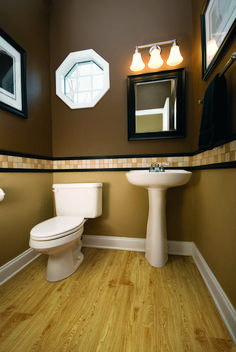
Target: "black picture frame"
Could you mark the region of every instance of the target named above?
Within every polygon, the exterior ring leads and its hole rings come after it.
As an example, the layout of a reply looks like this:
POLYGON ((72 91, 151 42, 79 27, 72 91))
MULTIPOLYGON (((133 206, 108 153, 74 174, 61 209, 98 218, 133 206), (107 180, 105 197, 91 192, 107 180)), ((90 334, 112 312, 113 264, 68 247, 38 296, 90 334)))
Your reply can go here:
POLYGON ((145 140, 162 139, 181 138, 185 138, 185 68, 180 68, 180 69, 141 74, 136 75, 128 76, 127 81, 128 95, 127 104, 128 126, 128 141, 145 140), (135 85, 140 84, 154 82, 162 82, 173 79, 176 80, 176 128, 174 129, 163 131, 136 133, 136 116, 135 85))
POLYGON ((27 104, 26 79, 26 53, 24 49, 17 43, 0 27, 0 108, 10 112, 19 116, 25 119, 28 118, 27 104))
POLYGON ((205 4, 200 17, 201 23, 201 33, 202 55, 202 80, 206 81, 209 76, 216 65, 222 53, 223 49, 231 36, 235 32, 236 28, 236 6, 235 1, 229 2, 229 6, 226 6, 225 2, 221 0, 207 0, 205 4))

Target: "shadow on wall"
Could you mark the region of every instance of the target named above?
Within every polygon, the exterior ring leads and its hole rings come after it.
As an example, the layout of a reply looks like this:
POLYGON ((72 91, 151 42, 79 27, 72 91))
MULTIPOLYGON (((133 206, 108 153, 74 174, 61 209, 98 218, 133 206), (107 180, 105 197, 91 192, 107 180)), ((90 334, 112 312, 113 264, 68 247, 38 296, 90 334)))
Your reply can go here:
MULTIPOLYGON (((148 195, 146 190, 141 187, 137 187, 130 184, 129 183, 126 178, 125 173, 119 171, 115 176, 114 180, 103 182, 106 180, 100 180, 103 184, 103 212, 101 216, 85 223, 85 228, 84 233, 89 235, 116 236, 123 237, 144 238, 146 233, 146 229, 148 210, 148 195)), ((108 177, 107 173, 104 177, 108 177)))
POLYGON ((102 235, 111 233, 112 235, 112 226, 110 225, 109 224, 108 220, 110 216, 110 184, 108 183, 102 182, 102 215, 97 218, 93 218, 86 222, 84 226, 84 234, 97 235, 102 235))
POLYGON ((166 199, 167 203, 166 207, 167 227, 167 232, 168 240, 179 241, 193 241, 193 220, 194 216, 193 211, 193 204, 194 200, 193 193, 193 189, 195 184, 199 183, 200 174, 196 176, 194 172, 191 179, 188 184, 180 187, 173 188, 167 189, 167 197, 166 199))

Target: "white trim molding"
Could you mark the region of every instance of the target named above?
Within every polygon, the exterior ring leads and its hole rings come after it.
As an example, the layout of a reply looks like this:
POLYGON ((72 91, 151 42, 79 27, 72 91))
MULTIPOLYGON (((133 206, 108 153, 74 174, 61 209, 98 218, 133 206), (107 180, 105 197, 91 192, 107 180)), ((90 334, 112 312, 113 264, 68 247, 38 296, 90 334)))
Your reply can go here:
POLYGON ((15 258, 4 265, 0 267, 0 286, 11 278, 19 272, 39 256, 40 256, 40 253, 37 253, 34 249, 30 248, 15 258))
MULTIPOLYGON (((135 238, 123 237, 107 236, 87 235, 83 235, 82 242, 84 247, 103 248, 122 250, 126 250, 135 251, 145 252, 145 238, 135 238)), ((168 254, 182 255, 191 256, 192 254, 192 242, 176 241, 168 241, 168 254)))
POLYGON ((83 235, 82 239, 83 247, 104 248, 110 249, 125 250, 144 252, 145 252, 145 239, 143 238, 131 238, 125 237, 107 236, 87 235, 83 235))
POLYGON ((176 255, 191 256, 192 256, 192 242, 184 241, 168 241, 168 254, 176 255))
POLYGON ((222 318, 228 330, 235 345, 236 345, 236 311, 229 300, 219 283, 207 264, 205 260, 198 249, 193 242, 192 252, 192 256, 197 267, 211 295, 222 318))

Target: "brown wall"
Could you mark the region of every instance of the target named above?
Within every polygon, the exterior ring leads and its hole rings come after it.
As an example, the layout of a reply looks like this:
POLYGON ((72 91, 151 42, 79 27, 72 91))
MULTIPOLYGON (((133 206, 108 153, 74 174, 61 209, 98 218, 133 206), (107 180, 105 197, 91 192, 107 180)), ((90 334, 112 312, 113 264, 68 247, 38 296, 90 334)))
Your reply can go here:
MULTIPOLYGON (((204 0, 192 0, 193 22, 193 50, 192 54, 193 64, 193 105, 194 123, 193 127, 194 139, 194 150, 198 150, 198 139, 200 127, 202 110, 203 106, 198 104, 198 101, 203 98, 207 87, 216 74, 221 72, 235 50, 236 46, 236 37, 235 32, 228 42, 226 43, 221 56, 215 67, 206 81, 202 81, 202 60, 200 16, 206 1, 204 0)), ((236 133, 236 98, 235 100, 236 92, 236 77, 235 64, 226 72, 225 76, 227 81, 228 97, 228 112, 232 119, 232 133, 236 133)), ((222 120, 224 120, 226 116, 222 116, 222 120)))
POLYGON ((51 116, 50 89, 50 76, 49 71, 50 67, 49 54, 49 15, 49 2, 44 0, 36 0, 32 1, 26 0, 9 0, 0 2, 0 27, 26 51, 27 67, 27 87, 28 109, 28 119, 26 120, 9 112, 0 109, 0 150, 15 152, 48 156, 52 156, 52 142, 51 137, 52 133, 51 116))
MULTIPOLYGON (((69 2, 65 0, 52 0, 51 44, 52 94, 53 142, 53 155, 57 157, 86 156, 121 155, 188 152, 192 150, 192 35, 191 2, 187 0, 150 1, 137 0, 101 1, 97 2, 93 0, 73 0, 69 2), (187 72, 187 87, 186 91, 187 103, 187 138, 178 140, 127 141, 127 76, 133 74, 129 69, 136 45, 145 44, 177 38, 184 60, 180 67, 185 67, 187 72), (91 48, 99 54, 110 64, 110 89, 98 104, 92 109, 78 109, 72 110, 55 95, 55 71, 70 52, 82 50, 91 48)), ((170 47, 163 47, 163 58, 167 60, 170 47)), ((161 66, 161 70, 172 69, 166 65, 161 66)), ((148 54, 148 50, 143 50, 143 57, 148 54)), ((149 68, 142 72, 151 72, 149 68)), ((147 56, 144 60, 147 62, 147 56)))

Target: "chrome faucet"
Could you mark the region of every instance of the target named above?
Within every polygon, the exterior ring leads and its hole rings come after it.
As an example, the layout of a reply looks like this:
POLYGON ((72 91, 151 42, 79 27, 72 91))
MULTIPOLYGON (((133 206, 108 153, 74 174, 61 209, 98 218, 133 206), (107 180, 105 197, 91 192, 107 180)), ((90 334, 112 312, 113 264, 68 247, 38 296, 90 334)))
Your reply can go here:
POLYGON ((158 162, 157 164, 153 163, 150 165, 149 172, 159 172, 160 170, 158 162))
POLYGON ((170 165, 167 163, 161 164, 161 167, 158 163, 154 164, 156 163, 152 163, 149 168, 149 172, 165 172, 165 168, 163 167, 170 165))

